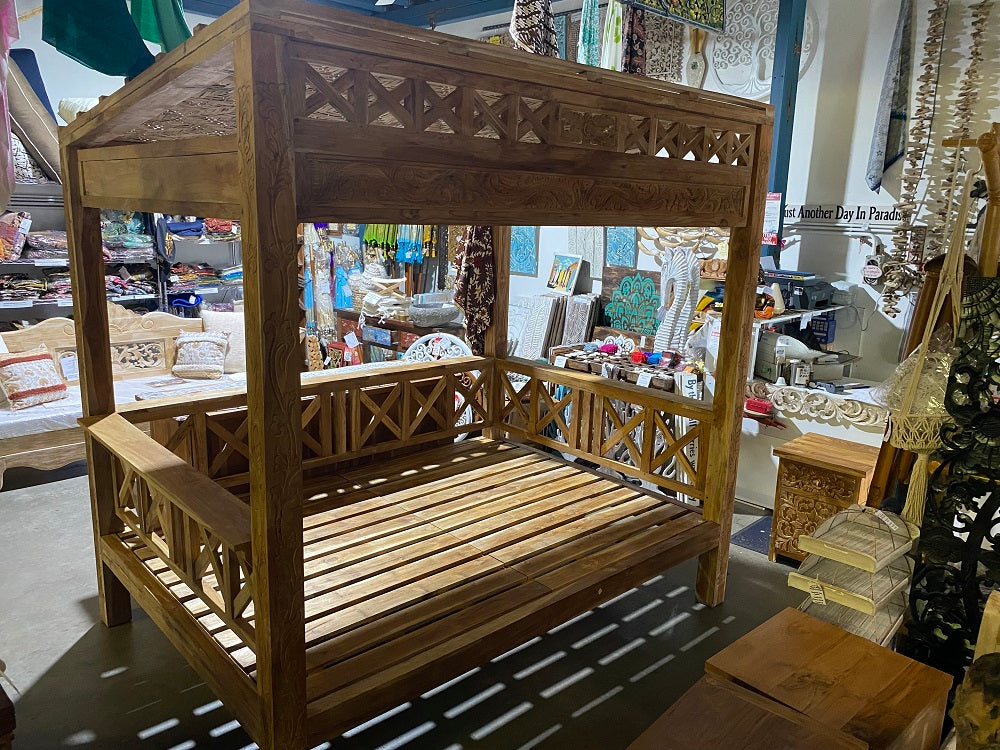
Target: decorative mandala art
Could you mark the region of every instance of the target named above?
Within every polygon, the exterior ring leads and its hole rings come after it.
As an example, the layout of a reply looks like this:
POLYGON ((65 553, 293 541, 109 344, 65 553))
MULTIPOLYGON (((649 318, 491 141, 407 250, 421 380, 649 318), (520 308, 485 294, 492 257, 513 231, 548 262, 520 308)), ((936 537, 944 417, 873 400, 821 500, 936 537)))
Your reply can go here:
POLYGON ((536 276, 538 268, 538 237, 537 226, 511 226, 510 273, 519 275, 536 276))
MULTIPOLYGON (((739 96, 767 101, 770 94, 779 0, 742 0, 731 4, 726 19, 724 32, 708 35, 707 52, 709 74, 708 87, 739 96)), ((817 21, 815 11, 811 6, 807 7, 800 63, 800 78, 808 68, 815 54, 817 21)))
POLYGON ((654 281, 638 274, 624 278, 619 286, 611 294, 610 300, 605 310, 607 324, 612 327, 646 335, 654 335, 658 327, 657 312, 660 306, 660 301, 654 281))
POLYGON ((605 264, 611 266, 635 268, 637 263, 636 227, 606 227, 606 251, 605 264))

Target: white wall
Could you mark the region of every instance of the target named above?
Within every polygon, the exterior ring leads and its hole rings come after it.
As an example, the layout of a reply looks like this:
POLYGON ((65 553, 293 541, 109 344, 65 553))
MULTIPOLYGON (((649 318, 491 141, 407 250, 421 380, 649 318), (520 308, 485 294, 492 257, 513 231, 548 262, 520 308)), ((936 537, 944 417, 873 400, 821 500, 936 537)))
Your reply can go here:
MULTIPOLYGON (((123 85, 124 79, 120 77, 107 76, 91 69, 66 56, 47 43, 42 41, 42 15, 38 14, 19 24, 20 40, 13 44, 13 48, 29 48, 34 50, 53 110, 57 110, 60 98, 95 97, 111 94, 123 85)), ((209 23, 214 19, 199 14, 185 13, 188 23, 192 29, 196 24, 209 23)), ((39 5, 39 0, 17 0, 18 12, 22 14, 39 5)), ((160 51, 159 46, 148 44, 154 55, 160 51)), ((108 43, 115 43, 112 38, 108 43)))

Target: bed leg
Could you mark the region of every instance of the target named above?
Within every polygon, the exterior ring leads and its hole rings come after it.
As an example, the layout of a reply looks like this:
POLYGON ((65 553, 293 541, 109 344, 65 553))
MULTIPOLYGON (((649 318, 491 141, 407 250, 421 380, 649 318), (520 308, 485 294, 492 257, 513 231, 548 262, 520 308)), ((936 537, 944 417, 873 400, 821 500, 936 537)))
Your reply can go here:
POLYGON ((126 587, 110 569, 103 563, 101 547, 101 535, 118 530, 120 523, 114 513, 116 497, 116 486, 113 460, 110 453, 88 436, 86 440, 92 508, 94 523, 94 538, 97 567, 100 615, 103 623, 109 628, 130 622, 132 618, 131 597, 126 587))

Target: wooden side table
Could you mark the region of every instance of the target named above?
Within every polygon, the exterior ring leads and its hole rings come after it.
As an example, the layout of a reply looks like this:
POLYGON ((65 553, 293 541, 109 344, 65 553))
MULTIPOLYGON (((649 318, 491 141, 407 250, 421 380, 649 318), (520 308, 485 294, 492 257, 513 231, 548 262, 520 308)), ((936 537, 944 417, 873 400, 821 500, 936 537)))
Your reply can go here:
POLYGON ((706 673, 731 681, 795 710, 828 727, 846 733, 867 743, 874 750, 938 750, 952 677, 797 610, 787 608, 706 661, 706 673))
POLYGON ((879 452, 879 448, 812 433, 807 433, 774 449, 774 454, 779 457, 779 464, 770 542, 769 559, 773 561, 778 555, 801 561, 806 556, 797 546, 799 535, 812 533, 818 525, 839 511, 856 504, 865 504, 879 452))

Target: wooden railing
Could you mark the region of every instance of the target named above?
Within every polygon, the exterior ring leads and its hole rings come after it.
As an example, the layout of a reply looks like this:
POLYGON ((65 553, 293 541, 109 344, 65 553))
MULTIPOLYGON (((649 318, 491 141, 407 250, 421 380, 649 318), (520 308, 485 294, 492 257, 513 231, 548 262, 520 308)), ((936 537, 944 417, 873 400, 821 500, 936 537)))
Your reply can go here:
POLYGON ((706 478, 703 463, 690 460, 684 448, 696 443, 700 455, 707 455, 709 428, 712 421, 712 408, 701 402, 591 375, 515 359, 503 359, 496 362, 500 392, 499 420, 501 428, 513 437, 547 446, 695 498, 704 499, 706 478))
POLYGON ((250 513, 247 505, 151 438, 121 416, 114 413, 87 426, 90 435, 110 452, 115 462, 116 514, 126 528, 137 536, 250 648, 254 649, 253 596, 250 513))
MULTIPOLYGON (((492 359, 467 357, 436 362, 410 363, 360 373, 345 369, 302 381, 302 441, 303 471, 422 444, 452 439, 461 434, 486 428, 492 424, 487 395, 494 373, 492 359)), ((155 434, 165 447, 223 486, 236 487, 249 483, 249 426, 244 389, 200 397, 183 397, 124 406, 119 413, 132 423, 152 422, 155 434)))

